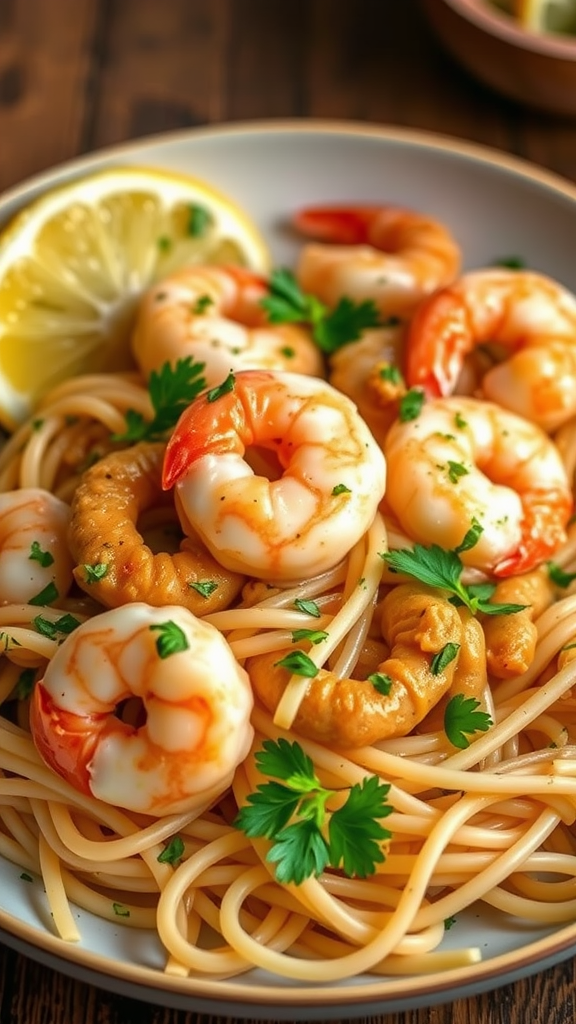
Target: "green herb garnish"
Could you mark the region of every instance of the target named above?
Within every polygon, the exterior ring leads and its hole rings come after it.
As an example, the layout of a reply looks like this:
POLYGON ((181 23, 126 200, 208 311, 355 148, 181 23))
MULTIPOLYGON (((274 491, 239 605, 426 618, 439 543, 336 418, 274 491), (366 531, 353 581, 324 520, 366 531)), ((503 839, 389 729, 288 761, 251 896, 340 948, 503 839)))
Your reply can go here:
POLYGON ((390 789, 373 775, 349 788, 346 800, 337 810, 330 811, 329 805, 338 792, 324 788, 316 775, 313 762, 298 743, 291 743, 282 738, 277 741, 265 740, 261 751, 256 754, 256 763, 261 772, 275 780, 259 785, 238 813, 234 825, 251 837, 265 837, 273 842, 266 859, 276 864, 276 877, 282 883, 300 884, 310 876, 318 876, 328 867, 341 868, 347 876, 366 877, 376 871, 376 865, 385 859, 381 842, 391 837, 380 821, 393 811, 386 801, 390 789))
POLYGON ((205 364, 194 360, 189 356, 177 361, 174 367, 165 362, 159 371, 152 371, 148 384, 149 393, 155 416, 148 422, 140 412, 128 409, 125 416, 127 430, 123 433, 113 435, 114 441, 130 442, 162 440, 175 425, 183 412, 206 386, 206 381, 202 375, 205 364))
POLYGON ((160 658, 165 659, 177 653, 179 653, 189 648, 189 643, 186 635, 180 626, 172 620, 168 620, 163 623, 152 624, 149 628, 152 632, 158 632, 158 637, 156 641, 156 648, 160 658))
POLYGON ((488 730, 493 723, 489 714, 485 712, 476 710, 480 706, 480 702, 472 697, 467 697, 463 694, 456 694, 451 698, 446 707, 444 717, 444 729, 449 740, 453 745, 461 749, 466 749, 470 744, 468 737, 478 731, 484 732, 488 730))
POLYGON ((304 294, 290 270, 281 268, 273 271, 269 281, 270 294, 260 302, 267 313, 270 323, 300 322, 309 324, 316 344, 326 354, 332 354, 344 345, 357 340, 361 337, 364 330, 382 326, 375 303, 371 300, 356 303, 345 296, 332 311, 314 296, 304 294))

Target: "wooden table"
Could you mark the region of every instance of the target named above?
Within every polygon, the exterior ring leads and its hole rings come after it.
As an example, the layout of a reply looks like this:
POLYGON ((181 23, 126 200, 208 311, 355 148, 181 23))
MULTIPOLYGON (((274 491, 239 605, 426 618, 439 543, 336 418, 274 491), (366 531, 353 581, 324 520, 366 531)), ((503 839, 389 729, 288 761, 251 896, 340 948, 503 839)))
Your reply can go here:
MULTIPOLYGON (((415 0, 246 0, 0 0, 0 190, 75 155, 124 140, 162 131, 219 122, 290 117, 338 118, 417 127, 480 142, 527 158, 576 181, 576 124, 525 110, 485 90, 446 57, 431 34, 415 0)), ((0 1021, 20 1024, 192 1024, 200 1015, 144 1005, 67 978, 0 946, 0 1021)), ((447 1005, 377 1018, 390 1024, 486 1024, 509 1020, 510 1024, 567 1024, 576 1018, 576 970, 572 960, 491 993, 447 1005)))

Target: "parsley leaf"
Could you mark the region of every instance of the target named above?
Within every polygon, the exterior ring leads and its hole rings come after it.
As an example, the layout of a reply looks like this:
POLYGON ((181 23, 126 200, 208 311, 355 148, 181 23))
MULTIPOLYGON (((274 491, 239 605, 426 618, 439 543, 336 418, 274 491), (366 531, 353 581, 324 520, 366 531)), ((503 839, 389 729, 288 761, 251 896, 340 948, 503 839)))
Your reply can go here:
POLYGON ((458 655, 461 645, 453 642, 448 642, 438 653, 434 655, 431 661, 430 668, 431 673, 435 676, 440 675, 444 670, 458 655))
POLYGON ((167 845, 157 857, 157 861, 160 863, 168 863, 173 865, 179 862, 182 858, 185 848, 184 842, 180 836, 178 835, 172 837, 167 845))
POLYGON ((261 751, 256 753, 256 762, 261 772, 270 776, 272 780, 259 785, 239 811, 234 824, 250 837, 261 836, 273 842, 266 859, 276 864, 276 878, 282 882, 299 884, 311 875, 318 876, 327 866, 342 867, 346 874, 364 877, 375 872, 376 865, 385 859, 380 843, 391 835, 379 822, 393 810, 385 801, 390 788, 374 776, 367 776, 361 783, 352 786, 344 803, 332 813, 327 806, 336 793, 322 786, 316 774, 313 762, 298 743, 281 738, 277 741, 265 740, 261 751))
POLYGON ((197 592, 206 599, 218 588, 217 582, 210 580, 206 580, 204 581, 198 581, 189 583, 189 587, 197 592))
POLYGON ((30 605, 38 606, 42 606, 50 604, 59 598, 59 593, 55 583, 51 581, 37 594, 29 599, 27 603, 30 605))
POLYGON ((31 694, 34 688, 36 677, 36 669, 32 668, 27 668, 22 670, 18 678, 14 691, 14 696, 19 700, 26 700, 31 694))
MULTIPOLYGON (((467 606, 472 613, 480 612, 491 615, 512 614, 522 610, 526 605, 507 603, 492 603, 489 599, 494 590, 494 584, 464 585, 461 580, 463 564, 456 550, 446 550, 435 544, 428 546, 415 544, 413 549, 401 549, 384 553, 380 555, 392 570, 412 577, 434 588, 445 590, 456 599, 455 603, 461 603, 467 606)), ((470 530, 466 536, 464 543, 470 535, 470 530)))
POLYGON ((314 821, 310 819, 305 819, 289 825, 275 836, 275 843, 267 855, 268 860, 276 863, 276 876, 278 881, 284 884, 292 882, 298 885, 312 875, 319 876, 330 862, 330 853, 328 844, 314 821))
POLYGON ((374 872, 376 864, 384 861, 385 857, 381 847, 381 839, 390 838, 391 833, 380 824, 380 819, 391 813, 392 809, 386 802, 389 786, 381 784, 376 776, 371 776, 352 786, 348 798, 342 807, 332 814, 329 821, 329 846, 331 862, 336 867, 342 866, 345 873, 350 876, 366 877, 374 872))
POLYGON ((115 441, 129 442, 161 440, 174 427, 180 416, 192 401, 207 385, 202 373, 206 364, 194 361, 192 356, 177 361, 174 367, 168 361, 157 371, 151 371, 148 387, 154 413, 153 421, 147 421, 141 413, 129 409, 126 413, 126 433, 112 435, 115 441))
POLYGON ((467 736, 478 731, 486 732, 493 723, 490 715, 485 712, 475 710, 481 705, 478 700, 460 693, 453 696, 446 706, 444 717, 444 727, 447 737, 453 745, 461 749, 465 749, 471 744, 467 736))
POLYGON ((85 582, 89 584, 96 582, 104 578, 107 574, 109 568, 108 563, 95 563, 93 564, 84 564, 83 566, 85 577, 85 582))
POLYGON ((565 571, 556 563, 552 561, 547 562, 548 575, 551 581, 558 587, 565 588, 569 586, 576 578, 576 573, 569 573, 565 571))
POLYGON ((189 648, 189 643, 185 633, 179 625, 171 620, 167 620, 166 622, 153 624, 148 628, 153 632, 156 631, 159 635, 156 641, 156 647, 159 657, 163 660, 174 654, 179 653, 189 648))
POLYGON ((400 422, 407 422, 418 418, 425 402, 425 394, 423 390, 418 388, 411 388, 401 399, 399 405, 399 418, 400 422))
POLYGON ((323 630, 317 630, 302 628, 292 630, 292 641, 295 643, 302 640, 306 640, 315 645, 321 642, 327 638, 329 634, 323 630))
POLYGON ((32 541, 29 558, 31 560, 38 561, 42 567, 48 567, 54 563, 54 557, 50 552, 42 549, 38 541, 32 541))
POLYGON ((367 677, 367 681, 371 683, 377 692, 385 696, 389 695, 392 687, 393 681, 391 677, 385 673, 375 672, 367 677))
POLYGON ((294 607, 298 610, 313 617, 317 618, 321 616, 320 608, 316 602, 312 600, 296 598, 294 601, 294 607))
POLYGON ((361 337, 364 330, 381 326, 379 315, 375 304, 371 299, 357 303, 344 296, 332 311, 315 297, 302 292, 292 272, 284 268, 273 270, 269 282, 270 295, 260 301, 271 323, 301 322, 309 324, 316 344, 326 354, 330 355, 344 345, 357 340, 361 337))
POLYGON ((291 673, 311 678, 314 678, 318 673, 319 669, 309 656, 302 651, 298 650, 290 653, 286 655, 275 664, 287 669, 291 673))
POLYGON ((80 621, 69 613, 65 613, 55 621, 50 620, 40 615, 36 616, 33 620, 33 624, 40 635, 55 639, 58 633, 68 635, 80 626, 80 621))

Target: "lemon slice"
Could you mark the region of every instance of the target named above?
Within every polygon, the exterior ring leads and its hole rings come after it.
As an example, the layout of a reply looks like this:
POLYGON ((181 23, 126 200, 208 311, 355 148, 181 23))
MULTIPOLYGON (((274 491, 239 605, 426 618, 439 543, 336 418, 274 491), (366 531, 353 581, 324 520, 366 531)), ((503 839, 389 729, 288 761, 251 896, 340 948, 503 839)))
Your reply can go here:
POLYGON ((0 424, 10 430, 28 416, 47 388, 78 373, 123 369, 133 366, 128 343, 139 298, 146 287, 187 263, 236 263, 267 273, 270 263, 267 248, 256 226, 240 208, 201 180, 165 171, 135 167, 107 169, 52 189, 24 209, 0 235, 0 424))
POLYGON ((523 27, 536 32, 567 33, 576 33, 576 0, 514 0, 513 13, 523 27))

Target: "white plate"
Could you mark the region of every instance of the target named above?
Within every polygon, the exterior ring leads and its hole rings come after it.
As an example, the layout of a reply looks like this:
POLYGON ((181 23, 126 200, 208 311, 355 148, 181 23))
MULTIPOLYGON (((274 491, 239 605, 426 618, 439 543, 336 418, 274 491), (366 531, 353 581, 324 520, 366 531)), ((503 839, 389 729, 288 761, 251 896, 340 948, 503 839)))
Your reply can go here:
MULTIPOLYGON (((105 165, 130 162, 184 170, 206 179, 244 205, 268 238, 276 264, 290 265, 298 247, 286 225, 291 213, 304 204, 333 201, 389 202, 418 208, 448 223, 461 244, 467 268, 482 266, 504 256, 520 256, 531 266, 573 287, 576 262, 576 187, 546 172, 502 154, 451 139, 405 130, 336 122, 295 121, 243 124, 159 136, 99 152, 37 177, 6 194, 0 204, 0 222, 4 222, 22 205, 55 183, 105 165)), ((82 980, 133 997, 181 1009, 240 1017, 313 1020, 403 1011, 476 994, 510 982, 565 959, 576 951, 576 924, 560 929, 538 929, 479 907, 461 915, 445 937, 446 948, 473 944, 483 951, 481 964, 417 978, 359 978, 337 985, 304 986, 268 976, 260 970, 228 981, 171 978, 162 973, 163 954, 154 934, 119 928, 78 910, 82 942, 78 945, 67 945, 54 936, 41 885, 24 881, 17 866, 0 859, 0 938, 27 955, 82 980)))

